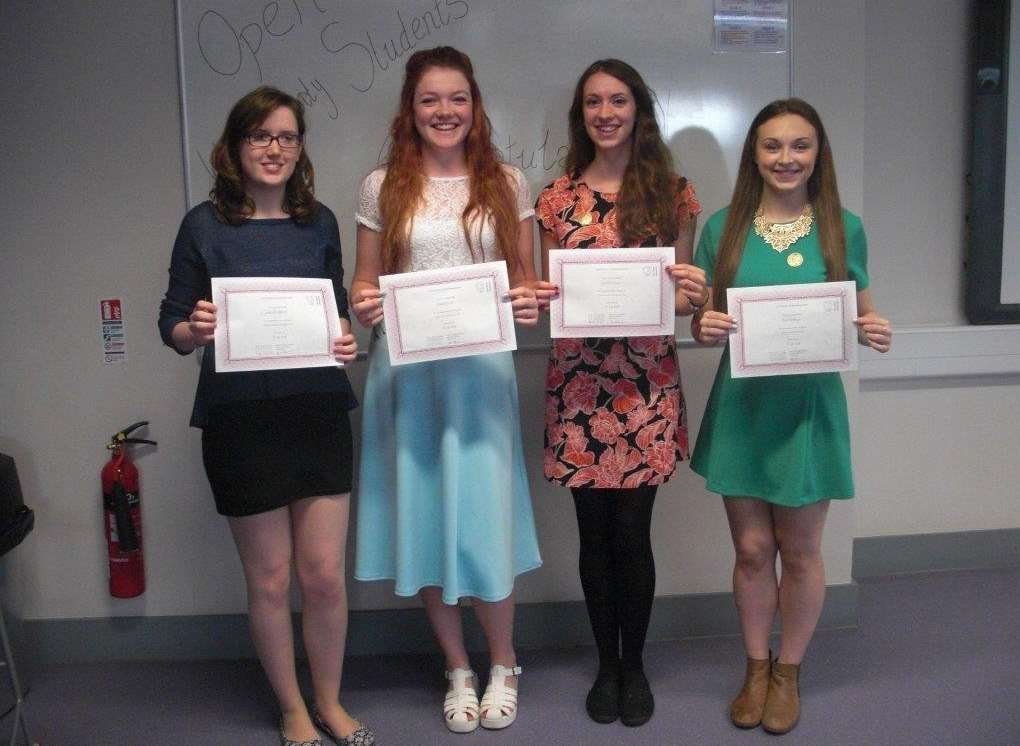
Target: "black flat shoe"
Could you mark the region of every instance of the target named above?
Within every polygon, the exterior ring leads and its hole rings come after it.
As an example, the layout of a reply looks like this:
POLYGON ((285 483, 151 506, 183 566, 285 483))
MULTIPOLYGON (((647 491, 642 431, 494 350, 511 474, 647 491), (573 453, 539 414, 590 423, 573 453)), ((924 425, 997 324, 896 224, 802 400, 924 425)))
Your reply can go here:
POLYGON ((344 738, 335 734, 330 727, 323 719, 316 708, 312 713, 312 718, 316 727, 320 730, 338 746, 372 746, 376 743, 374 732, 370 730, 366 725, 360 724, 359 728, 344 738))
POLYGON ((619 716, 620 690, 620 676, 618 670, 600 670, 598 675, 586 698, 586 708, 591 720, 601 724, 607 724, 616 721, 619 716))
POLYGON ((624 671, 621 676, 620 701, 619 707, 621 721, 625 726, 635 727, 643 725, 651 718, 654 711, 654 700, 648 680, 642 670, 624 671))

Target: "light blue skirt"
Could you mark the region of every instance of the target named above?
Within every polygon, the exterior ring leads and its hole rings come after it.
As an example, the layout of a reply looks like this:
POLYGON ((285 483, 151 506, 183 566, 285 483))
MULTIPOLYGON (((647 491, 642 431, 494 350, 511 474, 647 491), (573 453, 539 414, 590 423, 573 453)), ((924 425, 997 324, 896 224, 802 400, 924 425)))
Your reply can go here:
POLYGON ((445 604, 469 595, 487 601, 503 600, 512 592, 515 576, 541 566, 522 445, 516 377, 511 353, 501 353, 391 367, 385 337, 375 337, 370 350, 370 368, 363 397, 355 578, 363 581, 394 579, 396 595, 412 596, 425 586, 441 586, 445 604))

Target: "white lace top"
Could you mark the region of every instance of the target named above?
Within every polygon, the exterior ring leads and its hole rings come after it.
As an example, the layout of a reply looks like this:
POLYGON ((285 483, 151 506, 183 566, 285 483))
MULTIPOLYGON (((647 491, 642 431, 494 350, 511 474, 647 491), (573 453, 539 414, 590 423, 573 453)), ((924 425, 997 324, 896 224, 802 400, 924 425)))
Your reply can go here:
MULTIPOLYGON (((415 216, 412 222, 410 238, 410 265, 404 271, 433 269, 469 264, 479 261, 495 261, 502 258, 495 245, 495 234, 490 221, 486 220, 481 233, 481 247, 475 247, 475 258, 465 238, 461 218, 470 195, 468 176, 458 177, 427 177, 424 189, 424 206, 415 216)), ((362 182, 355 218, 358 223, 377 232, 382 230, 378 201, 379 193, 386 173, 384 167, 371 172, 362 182)), ((529 187, 521 171, 515 167, 504 165, 515 187, 519 219, 523 220, 534 214, 529 187)), ((474 241, 478 235, 477 227, 472 226, 471 235, 474 241)))

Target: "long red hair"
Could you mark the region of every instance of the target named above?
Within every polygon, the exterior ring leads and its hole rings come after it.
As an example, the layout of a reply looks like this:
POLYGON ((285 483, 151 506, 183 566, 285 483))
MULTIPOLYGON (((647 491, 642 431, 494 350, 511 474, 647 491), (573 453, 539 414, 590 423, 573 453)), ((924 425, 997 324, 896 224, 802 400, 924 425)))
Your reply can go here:
POLYGON ((818 156, 807 185, 808 197, 813 209, 829 282, 843 280, 847 277, 845 233, 831 147, 820 117, 811 105, 799 98, 790 98, 771 102, 756 115, 746 135, 734 190, 720 241, 713 274, 713 306, 726 313, 726 291, 731 285, 739 266, 747 235, 762 198, 763 180, 758 170, 755 158, 758 128, 770 119, 785 114, 797 114, 813 126, 818 139, 818 156))
POLYGON ((383 270, 388 273, 401 271, 408 263, 410 226, 414 215, 421 205, 425 182, 421 152, 422 140, 415 126, 413 106, 415 91, 423 75, 431 68, 445 68, 461 72, 469 83, 473 114, 472 125, 464 144, 471 194, 461 217, 464 234, 473 255, 480 250, 481 231, 487 219, 494 229, 498 250, 506 262, 511 277, 519 269, 520 261, 517 252, 519 222, 516 196, 491 138, 492 130, 468 56, 451 47, 444 46, 416 52, 408 59, 397 113, 390 127, 390 145, 386 162, 386 174, 380 190, 379 205, 383 227, 381 235, 383 270))

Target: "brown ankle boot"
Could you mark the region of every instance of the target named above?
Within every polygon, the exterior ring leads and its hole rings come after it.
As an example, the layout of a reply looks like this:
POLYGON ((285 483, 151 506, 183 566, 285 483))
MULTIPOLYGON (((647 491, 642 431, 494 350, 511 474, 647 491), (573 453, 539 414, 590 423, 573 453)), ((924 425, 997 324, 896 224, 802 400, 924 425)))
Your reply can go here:
POLYGON ((798 679, 800 664, 783 664, 777 660, 772 664, 765 707, 761 723, 765 730, 774 734, 783 734, 792 730, 798 721, 800 712, 799 689, 798 679))
POLYGON ((746 662, 746 670, 744 683, 742 688, 730 707, 730 717, 734 725, 741 728, 754 728, 760 724, 765 706, 770 674, 770 659, 753 659, 749 657, 746 662))

